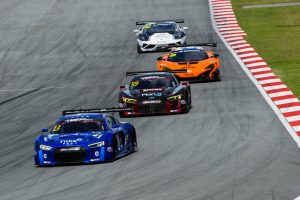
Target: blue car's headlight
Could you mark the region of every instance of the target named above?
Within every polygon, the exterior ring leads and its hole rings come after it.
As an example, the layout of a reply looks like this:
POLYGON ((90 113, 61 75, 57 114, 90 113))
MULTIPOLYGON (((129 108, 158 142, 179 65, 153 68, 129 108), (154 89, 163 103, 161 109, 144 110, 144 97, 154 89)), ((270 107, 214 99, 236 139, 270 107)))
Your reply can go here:
POLYGON ((42 150, 49 151, 53 148, 50 146, 49 146, 41 144, 40 146, 39 144, 39 149, 42 150))
POLYGON ((103 141, 95 143, 92 144, 87 145, 91 148, 101 147, 105 145, 105 142, 103 141))

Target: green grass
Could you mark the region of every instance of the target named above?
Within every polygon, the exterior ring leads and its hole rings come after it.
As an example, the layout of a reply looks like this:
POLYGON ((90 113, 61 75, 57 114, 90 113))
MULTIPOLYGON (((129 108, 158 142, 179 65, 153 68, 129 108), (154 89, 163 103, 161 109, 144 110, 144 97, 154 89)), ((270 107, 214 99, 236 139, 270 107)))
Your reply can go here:
POLYGON ((261 4, 267 4, 278 3, 295 2, 299 2, 299 0, 232 0, 232 1, 235 7, 236 6, 248 5, 261 4))
POLYGON ((277 7, 267 8, 256 8, 246 9, 240 7, 243 5, 281 2, 292 2, 292 0, 232 0, 233 7, 239 23, 242 28, 246 31, 248 35, 246 39, 256 50, 275 72, 288 86, 299 98, 300 96, 300 6, 277 7))

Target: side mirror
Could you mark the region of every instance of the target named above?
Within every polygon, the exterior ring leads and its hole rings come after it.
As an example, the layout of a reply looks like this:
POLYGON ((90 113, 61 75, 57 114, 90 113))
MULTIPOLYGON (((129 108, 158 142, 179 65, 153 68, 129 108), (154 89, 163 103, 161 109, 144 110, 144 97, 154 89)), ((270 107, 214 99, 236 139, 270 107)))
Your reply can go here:
POLYGON ((162 57, 158 57, 157 60, 158 61, 162 61, 163 60, 162 57))
POLYGON ((138 33, 140 31, 136 29, 132 31, 135 33, 138 33))
POLYGON ((187 86, 188 84, 188 82, 184 81, 180 83, 182 84, 181 85, 187 86))
POLYGON ((42 128, 42 133, 48 133, 49 132, 48 128, 42 128))
POLYGON ((183 30, 188 30, 190 28, 188 27, 183 27, 183 30))
POLYGON ((118 124, 114 124, 113 123, 112 128, 118 128, 119 127, 118 124))
POLYGON ((126 86, 125 85, 121 85, 120 88, 121 91, 126 89, 126 86))
POLYGON ((213 53, 212 58, 218 58, 219 56, 219 54, 214 54, 213 53))

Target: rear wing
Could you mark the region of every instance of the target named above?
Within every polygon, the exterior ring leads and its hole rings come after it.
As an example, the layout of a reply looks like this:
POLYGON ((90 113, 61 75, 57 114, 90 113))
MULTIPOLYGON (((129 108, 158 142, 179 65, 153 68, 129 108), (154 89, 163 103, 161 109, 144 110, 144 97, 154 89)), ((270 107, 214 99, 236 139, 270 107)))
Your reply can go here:
POLYGON ((184 19, 174 19, 172 20, 164 20, 150 21, 138 21, 137 20, 136 25, 144 25, 150 23, 160 23, 171 22, 180 23, 184 23, 184 19))
POLYGON ((128 76, 132 76, 140 74, 149 73, 159 73, 157 72, 163 73, 167 72, 172 73, 187 73, 187 70, 185 69, 181 69, 179 70, 172 70, 160 71, 156 70, 152 71, 138 71, 130 72, 126 72, 126 77, 128 76))
POLYGON ((213 47, 217 47, 217 44, 215 43, 196 43, 194 44, 177 45, 170 45, 165 47, 161 47, 162 50, 171 50, 172 48, 181 47, 187 47, 200 46, 198 47, 204 46, 213 47))
POLYGON ((107 113, 118 112, 122 112, 127 111, 132 112, 132 108, 123 108, 115 107, 117 108, 111 107, 113 108, 104 108, 88 109, 71 110, 66 110, 62 111, 62 115, 69 115, 73 114, 90 113, 107 113))

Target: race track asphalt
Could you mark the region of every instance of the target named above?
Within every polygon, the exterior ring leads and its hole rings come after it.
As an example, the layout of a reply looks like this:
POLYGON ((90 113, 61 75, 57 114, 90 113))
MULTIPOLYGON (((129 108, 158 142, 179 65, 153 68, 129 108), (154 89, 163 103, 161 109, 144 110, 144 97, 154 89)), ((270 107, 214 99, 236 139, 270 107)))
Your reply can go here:
POLYGON ((204 0, 36 0, 0 0, 0 178, 0 200, 49 200, 90 199, 113 200, 270 200, 285 200, 292 199, 299 195, 300 175, 300 158, 299 149, 271 109, 214 32, 210 20, 208 1, 204 0), (43 127, 50 127, 64 109, 117 106, 118 89, 120 84, 125 84, 130 81, 124 77, 126 71, 155 69, 155 60, 161 53, 137 55, 135 36, 133 32, 137 20, 185 18, 184 26, 188 26, 188 42, 218 42, 218 47, 214 50, 221 55, 223 81, 219 82, 192 84, 193 109, 187 115, 159 116, 125 119, 133 123, 137 130, 139 151, 113 163, 56 167, 36 168, 33 164, 33 141, 43 127))

